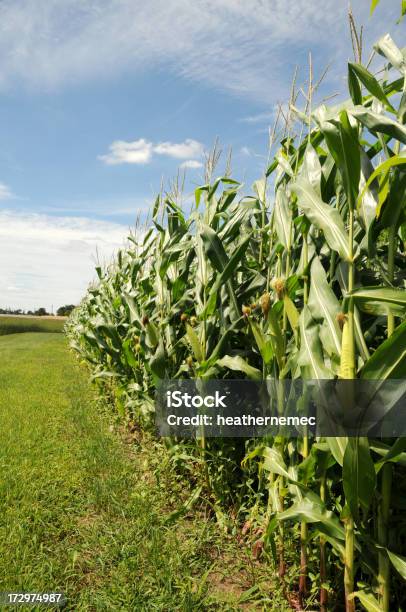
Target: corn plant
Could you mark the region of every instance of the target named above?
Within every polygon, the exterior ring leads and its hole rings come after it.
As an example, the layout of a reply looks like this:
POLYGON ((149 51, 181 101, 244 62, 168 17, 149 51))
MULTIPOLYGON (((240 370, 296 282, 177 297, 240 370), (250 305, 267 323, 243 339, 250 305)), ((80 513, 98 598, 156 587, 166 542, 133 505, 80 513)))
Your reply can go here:
MULTIPOLYGON (((333 106, 313 106, 311 82, 304 111, 297 109, 293 86, 287 125, 280 142, 272 148, 269 166, 249 196, 242 193, 242 185, 225 174, 213 179, 217 153, 210 158, 205 184, 196 189, 192 207, 187 213, 179 188, 159 194, 153 206, 151 222, 137 227, 128 244, 109 267, 97 269, 99 278, 70 318, 67 328, 72 346, 89 366, 94 380, 124 418, 148 427, 153 420, 155 387, 163 378, 239 378, 285 380, 359 379, 377 381, 406 378, 406 298, 404 268, 404 243, 406 231, 406 56, 387 34, 374 47, 387 63, 380 81, 360 61, 348 63, 349 99, 333 106)), ((301 607, 318 588, 320 610, 334 609, 341 598, 348 612, 355 611, 358 604, 368 610, 399 611, 406 605, 406 523, 403 510, 406 487, 406 438, 377 440, 364 437, 268 437, 260 440, 206 439, 203 430, 194 444, 180 440, 165 440, 176 467, 194 487, 189 505, 203 495, 220 523, 229 526, 229 509, 233 507, 247 532, 250 527, 259 537, 257 549, 270 550, 283 580, 293 551, 298 548, 298 590, 301 607), (337 586, 336 577, 341 575, 342 589, 337 586)))

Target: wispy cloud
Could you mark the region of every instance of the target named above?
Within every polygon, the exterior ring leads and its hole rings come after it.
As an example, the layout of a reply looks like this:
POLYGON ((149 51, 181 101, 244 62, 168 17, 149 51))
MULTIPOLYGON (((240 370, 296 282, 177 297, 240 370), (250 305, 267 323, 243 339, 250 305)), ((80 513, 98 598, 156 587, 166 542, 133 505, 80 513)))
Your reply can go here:
MULTIPOLYGON (((159 0, 94 0, 87 2, 75 0, 3 0, 0 5, 0 18, 2 25, 0 44, 0 85, 8 86, 19 80, 35 88, 65 86, 81 80, 108 78, 161 66, 175 74, 242 95, 249 96, 264 103, 285 96, 287 86, 296 63, 303 63, 309 49, 323 48, 322 62, 345 61, 350 52, 346 15, 347 3, 334 0, 324 0, 322 8, 319 3, 306 0, 265 2, 261 0, 159 0)), ((358 18, 368 25, 365 38, 366 45, 397 19, 398 2, 382 3, 373 19, 368 21, 370 0, 357 0, 354 10, 358 18)))
POLYGON ((198 169, 203 167, 203 163, 199 161, 195 160, 187 160, 180 165, 181 168, 198 169))
POLYGON ((113 253, 122 246, 128 233, 127 227, 123 225, 86 218, 66 217, 57 217, 8 211, 0 211, 0 265, 2 272, 0 279, 0 307, 19 307, 30 309, 44 306, 48 309, 68 303, 77 303, 84 294, 88 284, 93 278, 93 272, 97 254, 101 261, 109 261, 113 253))
POLYGON ((9 187, 5 184, 0 182, 0 200, 5 200, 14 198, 15 196, 9 187))
MULTIPOLYGON (((155 144, 142 138, 133 142, 120 141, 115 141, 109 146, 110 153, 98 157, 100 160, 109 165, 128 164, 148 164, 152 159, 153 154, 162 155, 178 159, 197 158, 202 156, 203 152, 203 144, 193 139, 187 139, 183 142, 179 143, 163 142, 155 144)), ((188 166, 191 167, 200 167, 200 165, 188 166)), ((192 163, 200 163, 193 160, 192 163)))
POLYGON ((274 120, 276 115, 275 111, 271 111, 273 112, 262 112, 255 115, 247 116, 242 118, 241 121, 247 123, 254 124, 261 123, 265 123, 263 122, 269 123, 274 120))

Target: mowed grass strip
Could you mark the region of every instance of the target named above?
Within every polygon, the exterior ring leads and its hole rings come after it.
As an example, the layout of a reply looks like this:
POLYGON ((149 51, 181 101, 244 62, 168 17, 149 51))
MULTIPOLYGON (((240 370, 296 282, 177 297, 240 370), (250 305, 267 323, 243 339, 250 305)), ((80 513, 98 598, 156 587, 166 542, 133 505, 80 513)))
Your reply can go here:
POLYGON ((66 319, 61 317, 39 317, 22 315, 16 316, 0 315, 0 336, 18 333, 33 332, 41 332, 58 333, 62 332, 66 319))
POLYGON ((220 559, 213 563, 220 548, 233 560, 233 569, 238 574, 238 563, 231 539, 221 543, 216 527, 201 516, 183 517, 176 524, 166 525, 165 518, 182 498, 181 484, 163 467, 167 456, 151 438, 150 447, 125 445, 109 424, 109 420, 95 403, 83 372, 68 353, 63 335, 37 333, 0 337, 0 424, 0 591, 64 591, 68 599, 67 610, 220 610, 238 609, 237 601, 250 586, 249 582, 235 588, 217 589, 218 597, 210 587, 207 572, 210 568, 227 572, 220 559))

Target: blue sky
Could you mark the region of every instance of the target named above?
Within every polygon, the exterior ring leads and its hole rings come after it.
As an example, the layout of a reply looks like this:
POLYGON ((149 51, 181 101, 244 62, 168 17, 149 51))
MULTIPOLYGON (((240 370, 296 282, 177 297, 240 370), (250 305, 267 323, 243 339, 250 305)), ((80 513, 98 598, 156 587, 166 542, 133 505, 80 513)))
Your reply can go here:
MULTIPOLYGON (((165 185, 185 165, 187 194, 202 181, 204 155, 218 136, 222 149, 233 148, 233 175, 248 186, 263 172, 267 151, 267 131, 278 104, 287 100, 293 69, 300 66, 299 82, 305 81, 308 52, 312 52, 316 77, 328 63, 331 67, 319 95, 345 91, 346 62, 352 54, 346 17, 347 0, 295 0, 165 0, 3 0, 0 7, 0 306, 32 308, 78 301, 92 277, 96 250, 104 261, 121 245, 139 210, 145 214, 163 179, 165 185)), ((406 45, 405 24, 396 25, 400 0, 383 0, 374 17, 369 19, 369 0, 357 0, 354 12, 359 23, 364 23, 366 56, 373 41, 389 30, 400 47, 406 45)))

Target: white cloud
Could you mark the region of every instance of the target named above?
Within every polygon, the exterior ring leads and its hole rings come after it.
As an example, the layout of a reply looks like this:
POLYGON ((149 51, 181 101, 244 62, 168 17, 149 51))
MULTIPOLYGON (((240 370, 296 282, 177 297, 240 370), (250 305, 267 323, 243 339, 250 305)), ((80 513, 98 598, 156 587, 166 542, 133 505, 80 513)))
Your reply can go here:
POLYGON ((203 153, 203 144, 193 139, 187 139, 183 142, 179 143, 163 142, 155 144, 142 138, 133 142, 120 141, 115 141, 109 146, 110 153, 106 155, 101 155, 97 157, 105 163, 110 165, 127 164, 146 164, 151 161, 153 153, 159 155, 163 155, 178 159, 183 159, 201 157, 203 153))
POLYGON ((99 159, 109 165, 128 164, 146 164, 150 162, 152 155, 152 144, 144 139, 140 139, 132 142, 120 141, 122 140, 115 141, 109 146, 110 153, 106 155, 100 155, 99 159))
POLYGON ((109 261, 113 253, 123 245, 128 234, 128 227, 119 224, 78 217, 56 217, 9 211, 0 211, 0 268, 2 272, 0 279, 0 306, 29 309, 45 306, 48 310, 67 303, 78 303, 83 296, 89 283, 95 278, 93 272, 97 255, 102 262, 109 261))
POLYGON ((199 142, 195 140, 191 139, 186 139, 184 142, 180 143, 163 142, 158 144, 154 147, 154 152, 158 154, 165 155, 176 158, 181 159, 200 157, 203 153, 203 145, 199 142))
POLYGON ((181 168, 198 169, 203 167, 203 163, 196 160, 187 160, 180 165, 181 168))
MULTIPOLYGON (((346 14, 348 2, 333 0, 324 0, 322 10, 318 2, 306 0, 287 1, 241 0, 148 0, 94 0, 86 2, 79 0, 3 0, 0 4, 0 85, 7 86, 20 80, 34 88, 52 87, 159 68, 199 82, 251 97, 264 103, 286 96, 287 86, 295 65, 305 63, 308 51, 323 48, 321 63, 338 60, 345 62, 351 54, 346 14)), ((393 30, 399 9, 397 1, 381 3, 372 19, 368 18, 370 0, 357 0, 353 9, 359 21, 366 23, 365 46, 389 28, 393 30)))
POLYGON ((0 200, 4 200, 14 198, 15 196, 7 185, 3 183, 0 183, 0 200))

